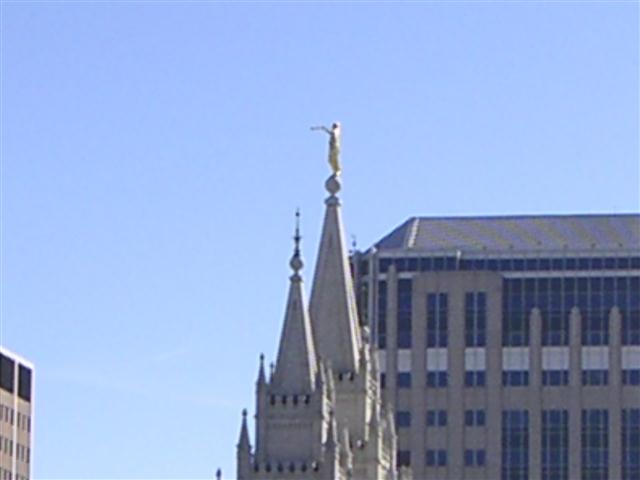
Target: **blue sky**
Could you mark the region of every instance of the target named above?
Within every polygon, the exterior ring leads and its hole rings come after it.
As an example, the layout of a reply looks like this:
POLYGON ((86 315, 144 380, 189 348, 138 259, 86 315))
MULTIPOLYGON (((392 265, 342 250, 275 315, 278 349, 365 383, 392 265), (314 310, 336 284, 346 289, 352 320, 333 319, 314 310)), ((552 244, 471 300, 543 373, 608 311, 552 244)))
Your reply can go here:
POLYGON ((260 351, 273 359, 283 318, 295 207, 301 207, 306 279, 311 279, 322 217, 326 163, 326 136, 309 131, 309 126, 340 120, 343 125, 343 197, 346 228, 365 248, 412 215, 473 215, 541 213, 635 212, 639 211, 639 10, 637 2, 276 2, 3 2, 1 9, 1 330, 1 343, 35 362, 37 369, 35 478, 210 478, 218 465, 232 479, 241 408, 254 409, 253 390, 260 351))

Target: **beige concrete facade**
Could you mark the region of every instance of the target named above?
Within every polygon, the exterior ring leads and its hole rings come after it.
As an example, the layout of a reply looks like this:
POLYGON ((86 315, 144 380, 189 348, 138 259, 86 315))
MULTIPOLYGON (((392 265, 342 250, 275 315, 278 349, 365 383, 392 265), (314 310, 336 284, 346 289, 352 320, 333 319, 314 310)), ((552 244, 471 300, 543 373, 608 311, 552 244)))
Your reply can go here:
MULTIPOLYGON (((640 471, 631 464, 637 462, 640 427, 635 423, 622 424, 624 415, 637 417, 640 407, 640 388, 633 376, 640 372, 640 345, 638 341, 638 298, 640 291, 635 290, 640 272, 625 260, 625 268, 613 269, 512 271, 460 270, 461 251, 420 251, 420 245, 398 245, 394 248, 380 248, 353 255, 360 307, 366 314, 363 321, 371 324, 375 342, 382 334, 381 373, 385 379, 384 397, 406 420, 398 428, 398 457, 411 467, 415 479, 506 479, 589 479, 638 480, 640 471), (624 305, 609 302, 604 313, 608 340, 594 346, 584 340, 582 311, 565 303, 564 318, 568 320, 568 339, 560 345, 543 345, 544 310, 534 304, 526 310, 528 318, 528 339, 522 346, 505 344, 503 328, 508 322, 505 318, 505 281, 527 278, 542 279, 555 278, 601 278, 612 284, 623 278, 634 286, 624 298, 624 305), (466 345, 465 296, 476 291, 486 295, 486 342, 480 347, 466 345), (433 293, 445 294, 448 298, 446 347, 427 347, 428 326, 427 297, 433 293), (505 429, 509 424, 507 418, 513 410, 526 416, 526 447, 522 451, 521 471, 505 467, 505 448, 512 448, 505 429), (585 417, 596 411, 603 411, 606 417, 602 437, 603 470, 599 471, 582 462, 590 448, 585 439, 590 427, 585 417), (559 411, 567 423, 554 427, 563 431, 568 445, 566 454, 558 454, 560 464, 551 466, 542 449, 551 424, 544 421, 559 411), (411 290, 411 347, 401 346, 399 283, 408 280, 411 290), (481 386, 465 385, 465 375, 475 358, 480 358, 485 378, 481 386), (420 259, 452 257, 451 267, 436 271, 420 268, 420 259), (446 372, 447 382, 444 386, 428 385, 426 379, 429 368, 446 372), (592 369, 606 371, 603 385, 585 385, 584 375, 592 369), (552 370, 566 372, 566 384, 550 385, 542 378, 552 370), (515 386, 505 382, 504 373, 526 372, 526 384, 515 386), (447 412, 443 425, 429 425, 428 412, 447 412), (468 419, 477 411, 483 412, 481 425, 468 425, 468 419), (623 315, 627 315, 626 334, 622 333, 623 315), (403 373, 410 373, 410 387, 402 377, 403 373), (477 461, 476 452, 481 452, 481 460, 477 461), (383 318, 383 328, 377 323, 383 318)), ((591 252, 574 255, 595 258, 619 257, 640 259, 640 247, 621 251, 599 250, 595 244, 591 252)), ((474 252, 477 258, 509 258, 546 257, 542 252, 474 252)), ((572 256, 566 249, 561 252, 546 252, 550 256, 572 256)), ((429 235, 440 239, 438 231, 431 230, 429 235)), ((636 239, 625 239, 631 245, 636 239)))
POLYGON ((2 360, 2 384, 0 388, 0 480, 26 480, 31 479, 33 415, 33 365, 29 362, 4 348, 0 348, 0 353, 2 360))

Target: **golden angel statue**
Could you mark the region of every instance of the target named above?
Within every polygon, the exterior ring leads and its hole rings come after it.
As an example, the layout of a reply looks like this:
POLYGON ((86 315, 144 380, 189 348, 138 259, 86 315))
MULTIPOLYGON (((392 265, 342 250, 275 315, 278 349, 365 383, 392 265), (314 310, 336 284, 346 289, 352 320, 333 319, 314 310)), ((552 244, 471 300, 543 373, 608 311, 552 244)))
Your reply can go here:
POLYGON ((321 130, 329 134, 330 137, 329 142, 329 155, 328 157, 329 163, 335 175, 339 175, 341 171, 341 167, 339 155, 340 153, 340 139, 341 129, 339 121, 332 124, 330 129, 324 126, 312 127, 311 130, 321 130))

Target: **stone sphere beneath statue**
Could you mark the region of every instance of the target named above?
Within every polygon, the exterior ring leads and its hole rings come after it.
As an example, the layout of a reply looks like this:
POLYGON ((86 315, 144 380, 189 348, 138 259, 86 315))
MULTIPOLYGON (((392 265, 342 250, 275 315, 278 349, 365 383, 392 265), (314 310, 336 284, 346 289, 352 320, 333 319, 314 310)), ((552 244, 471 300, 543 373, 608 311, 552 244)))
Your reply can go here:
POLYGON ((337 194, 340 190, 341 189, 341 185, 340 181, 337 176, 334 174, 329 177, 325 183, 325 187, 328 192, 333 195, 337 194))

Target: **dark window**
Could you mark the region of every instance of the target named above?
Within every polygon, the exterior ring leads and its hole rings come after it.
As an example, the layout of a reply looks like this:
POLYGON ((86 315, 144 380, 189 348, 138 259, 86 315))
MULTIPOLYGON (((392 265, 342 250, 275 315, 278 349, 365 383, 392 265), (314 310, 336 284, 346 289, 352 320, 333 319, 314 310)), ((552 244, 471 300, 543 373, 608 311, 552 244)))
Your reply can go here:
POLYGON ((562 278, 553 278, 548 281, 548 279, 540 279, 538 283, 537 299, 536 304, 540 310, 542 319, 541 326, 541 341, 543 346, 564 346, 569 344, 569 331, 570 327, 568 310, 563 303, 564 299, 562 288, 562 278))
POLYGON ((409 372, 402 372, 397 374, 397 387, 400 388, 411 388, 411 373, 409 372))
POLYGON ((23 365, 19 365, 18 376, 18 396, 24 400, 30 402, 31 400, 31 378, 32 374, 30 369, 23 365))
POLYGON ((387 333, 387 285, 386 281, 378 281, 378 309, 377 314, 378 316, 377 333, 378 348, 382 349, 386 349, 387 333))
POLYGON ((486 292, 467 292, 465 295, 465 345, 469 347, 486 345, 486 292))
POLYGON ((428 271, 432 270, 432 260, 429 256, 425 258, 421 258, 420 261, 420 270, 423 271, 428 271))
POLYGON ((427 296, 427 347, 447 347, 448 339, 448 297, 446 293, 429 293, 427 296))
POLYGON ((408 264, 407 265, 408 271, 414 272, 418 270, 418 259, 416 258, 410 258, 407 260, 408 264))
POLYGON ((411 412, 407 411, 398 411, 396 414, 396 426, 400 428, 404 428, 412 426, 411 425, 411 412))
POLYGON ((525 386, 529 385, 529 371, 517 371, 503 371, 502 378, 503 382, 503 386, 509 386, 514 387, 525 386))
POLYGON ((542 375, 543 385, 548 386, 563 386, 568 385, 569 381, 569 372, 566 370, 543 370, 542 375))
POLYGON ((531 292, 531 281, 534 279, 506 279, 503 283, 503 325, 502 338, 504 346, 525 346, 529 344, 529 315, 530 311, 535 305, 535 289, 531 292))
POLYGON ((486 384, 486 371, 465 371, 465 387, 484 387, 486 384))
POLYGON ((447 410, 427 410, 426 421, 427 426, 435 427, 436 426, 441 427, 447 425, 447 410))
POLYGON ((12 393, 14 392, 14 388, 15 380, 14 382, 15 372, 15 362, 10 358, 4 355, 0 354, 0 387, 5 390, 12 393))
MULTIPOLYGON (((614 305, 605 303, 605 299, 603 285, 603 280, 600 276, 591 278, 577 278, 577 305, 580 310, 582 321, 582 345, 607 345, 609 342, 609 323, 608 319, 610 308, 614 305)), ((610 297, 609 302, 613 302, 610 297)))
POLYGON ((617 295, 618 293, 617 304, 621 311, 622 317, 622 336, 621 340, 623 345, 640 345, 640 277, 629 277, 626 282, 619 281, 617 295))
POLYGON ((622 480, 636 480, 640 479, 640 409, 622 409, 622 423, 621 427, 622 441, 622 480))
POLYGON ((444 258, 442 257, 435 257, 432 264, 433 266, 433 270, 438 271, 444 270, 444 258))
POLYGON ((582 410, 581 449, 582 468, 581 477, 582 480, 608 480, 609 435, 608 434, 608 410, 594 409, 592 410, 582 410))
POLYGON ((465 466, 473 466, 475 463, 475 452, 476 451, 467 449, 464 453, 464 458, 465 466))
POLYGON ((582 370, 582 385, 599 386, 603 386, 608 384, 608 370, 582 370))
POLYGON ((382 259, 380 259, 379 268, 380 272, 385 274, 388 270, 393 260, 386 258, 382 259))
POLYGON ((386 387, 386 373, 381 373, 380 376, 380 387, 381 389, 385 389, 386 387))
POLYGON ((397 456, 396 460, 398 469, 399 468, 404 466, 409 467, 411 464, 411 452, 408 450, 398 450, 397 452, 397 456))
POLYGON ((524 410, 510 410, 502 412, 502 457, 501 480, 528 480, 529 462, 529 420, 528 411, 524 410))
POLYGON ((446 371, 431 371, 427 373, 427 383, 426 381, 428 387, 446 387, 448 383, 448 376, 446 371))
POLYGON ((623 385, 631 385, 636 386, 640 385, 640 369, 624 369, 622 372, 623 385))
POLYGON ((466 410, 464 418, 465 418, 465 425, 470 427, 475 426, 485 426, 486 420, 485 411, 481 409, 479 410, 466 410))
POLYGON ((397 348, 411 348, 412 341, 411 334, 412 293, 412 280, 408 279, 400 279, 398 282, 397 291, 398 295, 397 318, 397 348))
POLYGON ((541 454, 542 480, 568 480, 568 458, 569 454, 568 447, 569 443, 568 430, 568 414, 567 410, 542 410, 542 445, 541 454))
POLYGON ((486 454, 485 450, 481 449, 475 450, 471 449, 467 449, 464 453, 465 466, 470 467, 480 467, 485 465, 486 461, 486 454))
POLYGON ((442 449, 438 449, 434 450, 430 449, 426 453, 426 465, 430 467, 442 467, 446 466, 447 462, 447 454, 446 450, 442 449))

